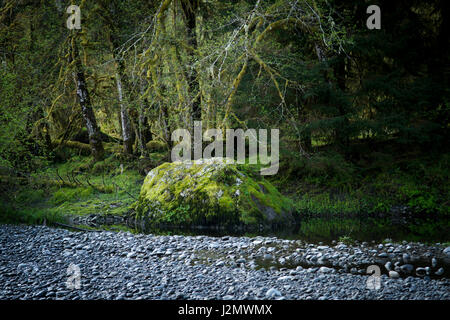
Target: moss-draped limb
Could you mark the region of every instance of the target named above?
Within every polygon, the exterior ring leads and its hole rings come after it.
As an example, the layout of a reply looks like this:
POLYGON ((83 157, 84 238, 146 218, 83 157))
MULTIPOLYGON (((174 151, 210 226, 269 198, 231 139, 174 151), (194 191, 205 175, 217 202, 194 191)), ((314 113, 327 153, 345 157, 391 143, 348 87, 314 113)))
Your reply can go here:
POLYGON ((150 65, 149 68, 150 73, 153 84, 152 86, 154 89, 157 97, 158 97, 162 102, 163 98, 160 91, 159 90, 158 85, 158 81, 156 72, 155 65, 150 65))
POLYGON ((263 32, 262 32, 256 37, 255 41, 254 46, 258 45, 261 40, 270 32, 274 31, 283 27, 291 25, 298 26, 305 32, 309 33, 313 32, 315 28, 304 23, 302 20, 294 18, 286 18, 273 22, 266 27, 263 32))
POLYGON ((164 13, 168 8, 172 1, 173 0, 164 0, 157 15, 157 19, 161 21, 164 13))
POLYGON ((239 73, 235 79, 234 78, 232 89, 230 94, 228 97, 225 107, 225 114, 222 123, 222 127, 224 127, 226 121, 229 115, 233 100, 238 88, 241 81, 243 77, 246 72, 248 63, 248 59, 246 59, 239 73))
POLYGON ((54 146, 55 147, 64 146, 75 149, 85 152, 90 153, 91 149, 90 145, 80 142, 76 141, 66 140, 57 139, 52 142, 52 143, 54 146))
POLYGON ((262 16, 258 16, 258 17, 253 18, 248 25, 248 29, 250 32, 254 32, 259 28, 261 27, 264 22, 264 18, 262 16), (254 31, 253 29, 254 27, 254 31))
POLYGON ((187 81, 184 72, 180 72, 179 68, 180 64, 177 52, 177 48, 175 46, 171 46, 170 50, 171 56, 171 63, 174 69, 175 76, 176 80, 176 88, 178 96, 178 104, 180 108, 184 103, 185 99, 181 90, 182 86, 182 82, 183 82, 187 81))
POLYGON ((268 73, 269 73, 270 77, 276 88, 280 98, 283 103, 284 103, 284 96, 280 89, 278 82, 275 77, 276 74, 277 76, 277 72, 268 66, 256 53, 252 53, 252 55, 255 61, 268 73))

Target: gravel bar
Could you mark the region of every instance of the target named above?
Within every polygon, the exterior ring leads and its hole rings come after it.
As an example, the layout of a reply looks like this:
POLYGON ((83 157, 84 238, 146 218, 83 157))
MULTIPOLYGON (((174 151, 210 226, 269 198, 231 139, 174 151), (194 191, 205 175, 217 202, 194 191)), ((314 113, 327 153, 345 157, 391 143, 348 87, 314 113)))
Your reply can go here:
POLYGON ((246 237, 164 236, 137 234, 126 232, 80 232, 42 226, 0 225, 0 299, 68 299, 72 300, 87 299, 222 299, 226 300, 257 299, 351 299, 364 300, 393 299, 398 300, 421 299, 450 299, 450 282, 447 271, 450 249, 440 245, 431 246, 415 243, 396 244, 392 243, 348 245, 338 242, 328 246, 305 243, 301 241, 262 237, 250 238, 246 237), (380 277, 371 276, 366 273, 368 265, 374 265, 380 269, 380 277))

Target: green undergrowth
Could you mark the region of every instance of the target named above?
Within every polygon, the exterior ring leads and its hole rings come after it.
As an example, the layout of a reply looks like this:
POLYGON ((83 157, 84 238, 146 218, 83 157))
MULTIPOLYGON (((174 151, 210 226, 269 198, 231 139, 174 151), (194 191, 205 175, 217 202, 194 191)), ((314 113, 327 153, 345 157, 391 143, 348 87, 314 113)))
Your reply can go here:
POLYGON ((450 185, 449 180, 450 154, 417 158, 399 157, 400 159, 378 153, 366 157, 371 159, 371 163, 363 163, 346 159, 339 154, 331 152, 317 152, 308 159, 293 160, 289 156, 282 158, 279 174, 269 179, 282 192, 294 200, 298 213, 319 216, 333 214, 355 214, 364 213, 373 214, 390 212, 395 206, 406 206, 412 211, 425 217, 430 216, 449 216, 450 185))
POLYGON ((11 184, 2 194, 0 221, 11 223, 17 222, 34 224, 46 221, 63 222, 68 215, 82 216, 91 214, 108 215, 123 215, 127 213, 131 204, 137 199, 144 177, 140 175, 132 162, 113 155, 102 161, 94 163, 90 156, 75 156, 63 163, 55 164, 33 174, 28 184, 11 184))

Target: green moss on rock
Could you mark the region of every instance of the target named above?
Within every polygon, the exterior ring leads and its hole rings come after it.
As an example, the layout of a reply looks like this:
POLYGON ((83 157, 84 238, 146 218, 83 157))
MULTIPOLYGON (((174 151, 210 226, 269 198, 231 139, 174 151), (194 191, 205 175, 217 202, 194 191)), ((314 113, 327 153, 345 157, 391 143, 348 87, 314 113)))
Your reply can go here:
POLYGON ((231 226, 235 225, 258 226, 280 225, 292 223, 292 202, 280 194, 274 186, 250 169, 247 170, 245 166, 239 166, 228 160, 220 158, 212 158, 193 161, 165 163, 155 168, 149 172, 141 189, 139 198, 135 205, 138 219, 145 219, 152 224, 219 226, 231 226))

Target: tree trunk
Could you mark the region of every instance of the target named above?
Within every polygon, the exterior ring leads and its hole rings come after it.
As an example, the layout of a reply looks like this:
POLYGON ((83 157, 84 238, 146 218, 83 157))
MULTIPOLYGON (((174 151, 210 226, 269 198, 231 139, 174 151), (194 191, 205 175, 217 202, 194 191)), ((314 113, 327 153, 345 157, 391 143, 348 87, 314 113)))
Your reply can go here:
MULTIPOLYGON (((126 90, 130 90, 130 86, 128 82, 128 79, 125 73, 125 66, 123 61, 120 56, 117 56, 117 52, 120 46, 120 41, 117 35, 119 27, 113 23, 117 23, 116 18, 117 14, 115 9, 111 14, 111 23, 108 24, 109 32, 109 38, 110 48, 114 58, 116 67, 116 82, 118 94, 118 98, 120 107, 120 120, 123 142, 124 154, 133 154, 134 134, 126 99, 124 99, 124 91, 126 94, 126 90)), ((113 2, 114 6, 115 2, 113 2)))
POLYGON ((87 89, 83 67, 80 59, 78 49, 76 44, 74 44, 71 58, 75 60, 75 78, 77 89, 77 96, 81 107, 82 113, 86 126, 89 138, 89 142, 91 147, 93 156, 96 161, 102 160, 104 155, 104 150, 101 138, 100 131, 97 125, 96 119, 91 104, 89 93, 87 89))
POLYGON ((123 141, 124 153, 128 154, 132 154, 133 150, 133 139, 131 122, 129 116, 127 108, 123 100, 123 88, 121 74, 119 70, 116 74, 116 80, 119 100, 120 108, 120 116, 122 132, 123 141))
MULTIPOLYGON (((181 5, 186 21, 187 43, 189 48, 188 51, 188 55, 189 63, 193 64, 195 60, 195 56, 197 49, 196 24, 196 12, 198 8, 199 4, 198 0, 182 0, 181 5)), ((201 121, 201 108, 199 96, 199 85, 198 76, 196 68, 192 66, 188 73, 188 79, 189 90, 192 97, 192 121, 201 121)))
POLYGON ((149 126, 148 123, 149 120, 147 116, 142 113, 141 113, 139 117, 139 124, 140 124, 142 140, 144 145, 150 141, 153 140, 153 136, 149 126))
MULTIPOLYGON (((349 140, 347 132, 346 133, 349 123, 349 121, 346 115, 346 111, 343 105, 339 103, 338 108, 339 114, 344 117, 343 122, 341 127, 336 130, 336 139, 339 144, 347 148, 349 144, 349 140)), ((338 57, 338 64, 334 69, 334 73, 337 80, 337 85, 344 95, 346 91, 346 58, 343 54, 342 56, 338 57)))
POLYGON ((146 99, 144 99, 140 106, 138 118, 138 133, 139 147, 141 152, 141 156, 146 156, 148 152, 147 151, 146 146, 147 142, 151 141, 152 139, 152 134, 150 128, 148 124, 148 118, 145 113, 145 111, 148 107, 148 104, 146 99))

